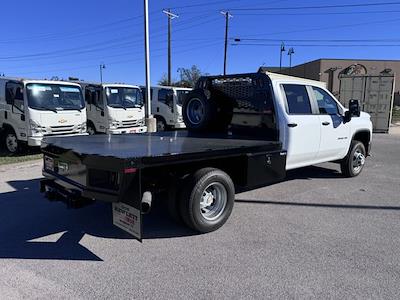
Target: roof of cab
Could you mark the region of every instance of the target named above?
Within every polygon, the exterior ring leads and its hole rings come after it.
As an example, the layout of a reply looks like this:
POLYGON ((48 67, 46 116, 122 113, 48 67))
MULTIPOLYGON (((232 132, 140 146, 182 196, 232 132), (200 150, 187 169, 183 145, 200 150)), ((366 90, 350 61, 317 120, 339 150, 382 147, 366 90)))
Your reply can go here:
POLYGON ((77 86, 79 87, 80 85, 74 82, 60 80, 56 80, 38 79, 32 79, 13 77, 0 77, 0 80, 5 81, 16 81, 26 83, 48 84, 52 84, 65 85, 77 86))
POLYGON ((316 86, 326 88, 326 83, 321 81, 312 80, 299 77, 290 76, 276 73, 269 72, 265 72, 265 74, 269 77, 271 81, 275 81, 291 83, 296 83, 307 84, 316 86))

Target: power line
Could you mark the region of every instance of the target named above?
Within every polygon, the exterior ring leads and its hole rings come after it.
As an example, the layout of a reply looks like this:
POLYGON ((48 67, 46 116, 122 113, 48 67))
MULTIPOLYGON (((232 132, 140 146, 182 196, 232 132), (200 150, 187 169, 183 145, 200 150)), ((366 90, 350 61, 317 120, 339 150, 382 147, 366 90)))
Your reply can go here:
MULTIPOLYGON (((320 31, 332 29, 343 28, 353 27, 360 26, 375 24, 381 24, 400 21, 400 19, 396 17, 396 19, 385 20, 381 21, 374 21, 358 23, 348 24, 339 25, 335 26, 319 27, 314 27, 306 29, 295 30, 278 32, 271 33, 265 34, 268 35, 273 35, 284 34, 289 33, 287 34, 296 33, 308 32, 315 31, 320 31)), ((256 36, 263 35, 261 34, 252 34, 250 35, 246 35, 246 37, 256 36)))
MULTIPOLYGON (((322 12, 312 12, 308 13, 235 13, 235 15, 242 16, 312 16, 316 15, 320 16, 322 12)), ((367 14, 396 13, 400 13, 400 10, 386 10, 384 11, 362 11, 340 12, 325 12, 322 14, 327 15, 352 15, 367 14)))
MULTIPOLYGON (((284 39, 285 42, 341 42, 339 43, 356 42, 400 42, 400 39, 284 39)), ((230 40, 232 40, 236 42, 247 41, 280 41, 283 39, 278 39, 258 38, 230 38, 230 40)))
POLYGON ((396 5, 400 5, 400 2, 382 2, 378 3, 370 3, 354 4, 334 5, 314 6, 310 6, 288 7, 277 7, 255 8, 232 8, 229 10, 236 11, 252 11, 257 10, 255 11, 266 10, 270 11, 273 10, 294 10, 315 9, 321 9, 340 8, 344 8, 365 7, 377 6, 396 5))
MULTIPOLYGON (((346 44, 342 45, 332 44, 290 44, 287 46, 298 47, 333 47, 335 48, 354 47, 400 47, 400 44, 346 44)), ((277 47, 281 45, 279 44, 273 44, 253 43, 231 43, 232 46, 256 46, 273 47, 277 47)))

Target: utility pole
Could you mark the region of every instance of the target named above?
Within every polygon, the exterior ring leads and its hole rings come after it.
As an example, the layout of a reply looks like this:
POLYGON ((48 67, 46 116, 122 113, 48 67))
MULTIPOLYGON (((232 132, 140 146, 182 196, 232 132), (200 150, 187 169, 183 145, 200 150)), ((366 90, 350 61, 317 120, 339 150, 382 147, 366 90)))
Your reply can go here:
POLYGON ((168 84, 170 87, 172 79, 171 78, 171 70, 172 66, 171 61, 171 20, 179 17, 179 16, 173 13, 172 13, 170 9, 166 10, 163 10, 163 13, 167 15, 168 19, 168 84))
POLYGON ((149 26, 148 19, 149 15, 148 12, 148 0, 144 0, 144 33, 145 67, 145 81, 146 85, 145 102, 146 106, 145 113, 146 124, 148 132, 156 132, 156 119, 152 117, 151 110, 150 87, 150 64, 149 41, 149 26))
POLYGON ((100 64, 99 66, 100 76, 100 81, 102 85, 103 82, 103 69, 107 68, 106 67, 105 64, 100 64))
POLYGON ((280 48, 280 72, 282 69, 282 60, 283 52, 287 51, 285 50, 285 46, 284 42, 282 42, 280 48))
POLYGON ((222 74, 226 75, 227 63, 227 56, 228 38, 229 20, 229 19, 233 17, 228 11, 221 11, 220 13, 224 15, 225 17, 225 36, 224 53, 224 73, 222 74))
POLYGON ((290 65, 289 74, 291 74, 292 62, 292 55, 295 53, 294 48, 291 47, 288 51, 289 59, 290 57, 290 62, 289 67, 290 65))

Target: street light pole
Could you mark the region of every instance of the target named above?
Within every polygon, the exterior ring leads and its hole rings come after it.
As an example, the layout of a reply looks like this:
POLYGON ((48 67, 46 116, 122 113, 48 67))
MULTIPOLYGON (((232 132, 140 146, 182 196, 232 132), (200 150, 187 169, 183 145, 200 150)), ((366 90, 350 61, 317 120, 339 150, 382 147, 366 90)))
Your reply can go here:
POLYGON ((285 46, 283 42, 282 41, 280 48, 280 72, 282 69, 282 60, 283 52, 287 51, 285 50, 285 46))
POLYGON ((106 67, 105 64, 101 64, 99 65, 100 75, 100 81, 102 85, 103 82, 103 69, 107 68, 106 67))
POLYGON ((292 64, 292 55, 295 53, 294 48, 290 48, 288 51, 289 59, 290 57, 289 70, 289 74, 291 74, 292 64))
POLYGON ((144 0, 144 32, 145 68, 145 81, 146 85, 145 100, 146 107, 145 112, 145 119, 148 132, 156 132, 156 121, 153 117, 151 113, 151 109, 150 86, 150 64, 149 41, 149 29, 148 16, 149 18, 148 9, 148 0, 144 0))

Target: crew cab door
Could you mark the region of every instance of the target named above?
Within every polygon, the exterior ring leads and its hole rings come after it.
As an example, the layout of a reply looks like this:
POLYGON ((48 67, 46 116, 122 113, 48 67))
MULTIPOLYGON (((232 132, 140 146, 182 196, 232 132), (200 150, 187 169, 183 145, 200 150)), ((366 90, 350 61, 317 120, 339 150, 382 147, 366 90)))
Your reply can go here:
POLYGON ((153 114, 161 116, 165 119, 167 125, 174 125, 175 121, 174 112, 175 112, 174 105, 174 93, 173 89, 170 89, 162 88, 158 90, 156 110, 153 114))
POLYGON ((25 116, 25 107, 24 94, 23 92, 24 88, 22 84, 17 82, 7 82, 5 86, 6 92, 6 103, 10 105, 11 110, 4 112, 4 117, 5 121, 4 122, 8 123, 13 126, 16 133, 18 139, 27 140, 27 124, 25 116))
POLYGON ((282 91, 285 98, 286 112, 286 124, 284 124, 285 138, 285 145, 287 152, 287 169, 292 169, 313 164, 317 156, 319 148, 321 132, 320 120, 318 115, 313 114, 313 111, 307 87, 305 85, 295 84, 282 84, 282 91))
POLYGON ((99 132, 105 133, 108 125, 108 120, 105 114, 104 109, 104 104, 102 91, 101 87, 93 86, 87 86, 85 89, 85 97, 87 104, 87 109, 88 119, 92 122, 95 127, 96 131, 99 132))
POLYGON ((350 123, 345 123, 337 102, 327 91, 319 87, 310 87, 313 93, 312 97, 318 107, 321 130, 321 138, 320 145, 317 157, 318 161, 329 161, 343 158, 347 153, 350 141, 350 123))

